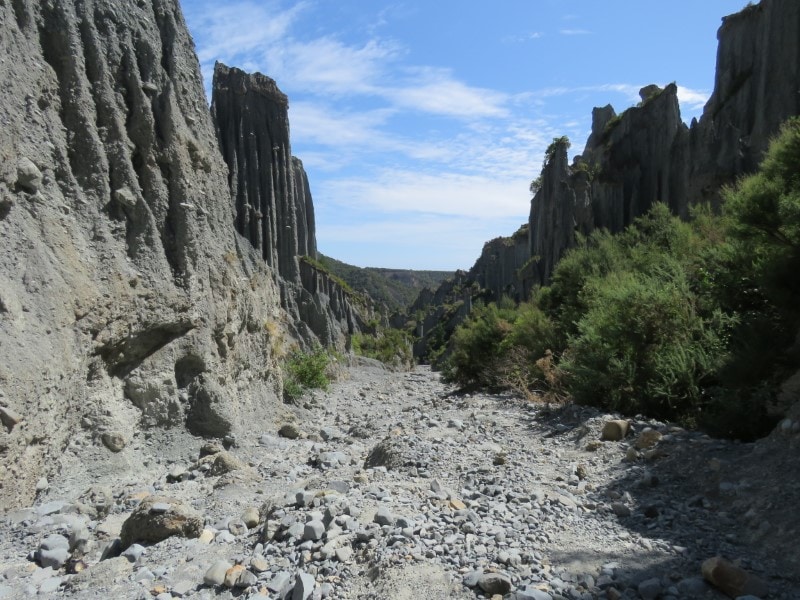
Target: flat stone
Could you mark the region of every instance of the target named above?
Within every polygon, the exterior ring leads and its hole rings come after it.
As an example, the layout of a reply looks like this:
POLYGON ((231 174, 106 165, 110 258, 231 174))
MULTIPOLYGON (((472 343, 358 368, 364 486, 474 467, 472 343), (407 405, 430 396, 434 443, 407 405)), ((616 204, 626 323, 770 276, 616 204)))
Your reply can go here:
POLYGON ((335 552, 335 556, 339 562, 346 563, 352 559, 353 555, 353 551, 351 547, 344 547, 338 548, 335 552))
POLYGON ((553 600, 551 595, 544 591, 531 587, 527 587, 523 590, 516 591, 515 596, 515 600, 553 600))
POLYGON ((173 596, 182 597, 193 592, 197 588, 197 584, 195 582, 187 580, 182 580, 173 585, 170 590, 173 596))
POLYGON ((261 573, 266 572, 270 570, 270 563, 263 558, 259 557, 253 557, 250 561, 250 566, 253 571, 257 573, 261 573))
POLYGON ((39 594, 52 594, 58 591, 61 586, 63 582, 63 577, 51 577, 41 582, 39 586, 39 594))

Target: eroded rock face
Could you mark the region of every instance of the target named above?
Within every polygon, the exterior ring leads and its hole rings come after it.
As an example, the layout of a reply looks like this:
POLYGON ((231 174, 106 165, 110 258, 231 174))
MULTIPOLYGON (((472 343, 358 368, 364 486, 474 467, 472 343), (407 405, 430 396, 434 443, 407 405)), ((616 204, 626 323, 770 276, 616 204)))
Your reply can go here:
POLYGON ((273 273, 235 231, 226 168, 204 96, 197 57, 176 0, 140 2, 113 0, 43 2, 17 0, 0 4, 0 44, 4 55, 0 72, 5 88, 0 104, 0 200, 0 382, 5 410, 27 417, 7 432, 0 450, 0 509, 32 502, 36 482, 79 442, 101 446, 103 433, 121 431, 131 439, 140 425, 179 426, 203 404, 201 377, 214 382, 216 396, 230 398, 231 428, 255 415, 268 415, 270 403, 275 402, 274 357, 264 323, 292 323, 292 317, 280 308, 280 290, 273 273))
POLYGON ((359 332, 372 310, 369 306, 355 307, 352 298, 339 284, 302 257, 317 259, 314 210, 308 180, 301 161, 291 154, 287 98, 272 79, 259 73, 252 74, 217 63, 214 74, 212 111, 221 150, 229 169, 229 180, 236 211, 236 228, 281 277, 283 307, 293 315, 300 336, 309 339, 308 332, 323 343, 342 347, 348 335, 359 332))

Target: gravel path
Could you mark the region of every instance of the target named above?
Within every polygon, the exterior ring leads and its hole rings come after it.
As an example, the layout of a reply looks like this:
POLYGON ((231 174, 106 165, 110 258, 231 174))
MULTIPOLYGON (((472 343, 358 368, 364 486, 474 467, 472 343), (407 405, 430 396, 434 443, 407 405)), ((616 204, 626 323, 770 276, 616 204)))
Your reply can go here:
POLYGON ((700 564, 717 555, 736 562, 756 597, 800 599, 797 554, 791 550, 797 533, 796 432, 781 441, 794 458, 780 467, 794 472, 773 474, 782 485, 766 490, 753 466, 779 442, 749 445, 718 441, 657 422, 631 421, 631 430, 622 441, 599 441, 610 416, 577 407, 552 408, 528 404, 508 395, 456 394, 427 368, 396 374, 363 360, 327 391, 308 395, 304 407, 291 407, 276 416, 272 428, 213 444, 176 431, 151 431, 115 455, 76 436, 63 455, 59 481, 42 482, 41 500, 36 506, 6 514, 0 522, 0 599, 34 596, 49 598, 272 598, 393 599, 494 597, 521 600, 729 598, 703 581, 700 564))

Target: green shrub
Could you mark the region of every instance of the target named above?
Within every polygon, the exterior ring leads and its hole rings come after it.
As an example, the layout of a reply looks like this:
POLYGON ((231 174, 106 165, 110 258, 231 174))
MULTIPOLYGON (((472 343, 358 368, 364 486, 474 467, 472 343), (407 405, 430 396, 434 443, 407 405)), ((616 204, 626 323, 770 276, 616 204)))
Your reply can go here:
POLYGON ((641 413, 664 418, 675 418, 698 409, 701 399, 700 383, 718 369, 724 358, 727 321, 720 313, 709 319, 698 316, 691 292, 680 270, 676 268, 672 274, 665 270, 660 276, 649 276, 633 273, 617 273, 591 283, 585 294, 588 310, 577 325, 578 333, 570 338, 569 347, 561 366, 566 374, 568 387, 577 401, 629 414, 641 413))
POLYGON ((284 395, 288 400, 297 401, 307 389, 318 389, 327 390, 330 383, 328 372, 330 357, 329 353, 321 346, 317 346, 310 352, 295 351, 291 354, 285 364, 285 373, 283 383, 284 395))
POLYGON ((506 298, 499 303, 484 305, 477 303, 468 319, 457 328, 451 339, 452 350, 444 371, 445 379, 464 386, 480 386, 494 389, 513 388, 524 395, 544 378, 541 368, 536 364, 553 346, 555 334, 552 322, 538 307, 531 303, 522 304, 518 307, 506 298))
POLYGON ((411 344, 411 336, 404 331, 392 328, 377 328, 376 333, 372 335, 368 334, 357 334, 352 337, 352 347, 354 352, 359 355, 378 360, 389 366, 401 368, 410 367, 414 362, 411 344))

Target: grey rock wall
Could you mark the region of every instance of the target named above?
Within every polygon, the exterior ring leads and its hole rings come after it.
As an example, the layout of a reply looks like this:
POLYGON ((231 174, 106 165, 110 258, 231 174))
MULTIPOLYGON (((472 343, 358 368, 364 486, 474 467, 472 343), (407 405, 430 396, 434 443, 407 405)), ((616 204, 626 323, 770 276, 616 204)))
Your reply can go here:
MULTIPOLYGON (((265 420, 279 407, 278 343, 298 329, 295 315, 281 308, 281 283, 259 253, 236 232, 228 176, 202 86, 198 61, 177 0, 17 0, 0 2, 0 174, 0 407, 6 418, 0 432, 0 509, 32 502, 38 478, 55 474, 62 456, 140 442, 142 427, 185 427, 196 434, 221 436, 265 420)), ((286 146, 292 186, 307 185, 296 163, 291 163, 286 146)), ((310 196, 305 204, 292 218, 309 220, 310 196)), ((303 242, 310 253, 313 235, 307 232, 303 242)))
POLYGON ((217 63, 214 74, 212 110, 221 151, 229 170, 229 182, 236 213, 236 228, 258 252, 266 263, 278 272, 283 306, 291 315, 296 334, 308 342, 316 341, 344 348, 350 335, 359 331, 372 315, 372 307, 364 304, 356 308, 349 294, 324 272, 301 260, 303 256, 317 259, 314 210, 308 179, 301 161, 291 154, 288 101, 273 79, 259 73, 252 74, 217 63))

